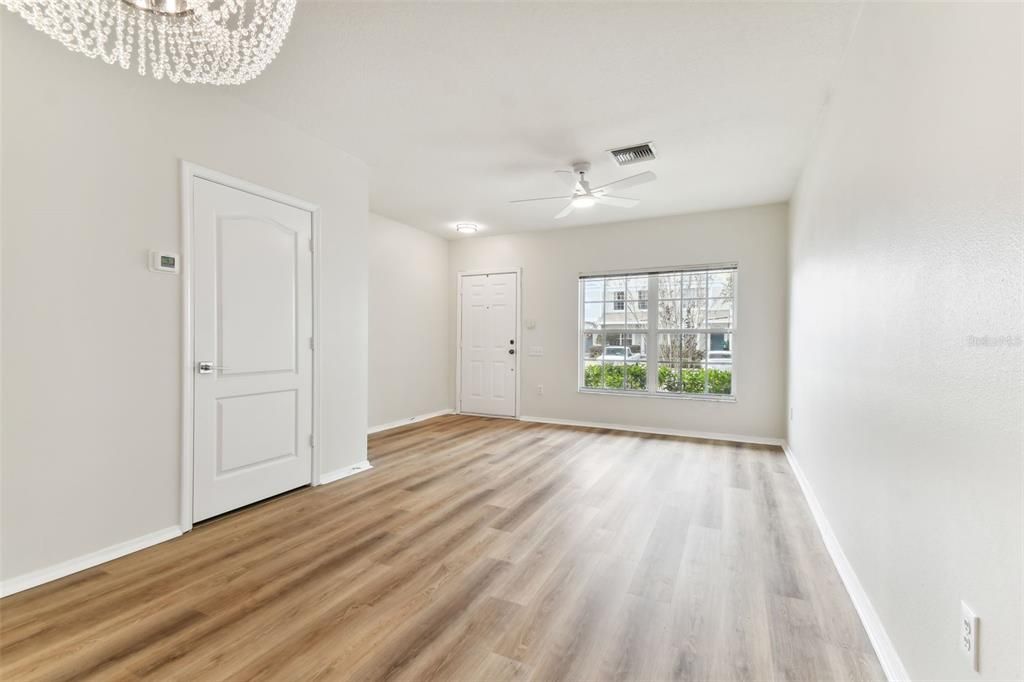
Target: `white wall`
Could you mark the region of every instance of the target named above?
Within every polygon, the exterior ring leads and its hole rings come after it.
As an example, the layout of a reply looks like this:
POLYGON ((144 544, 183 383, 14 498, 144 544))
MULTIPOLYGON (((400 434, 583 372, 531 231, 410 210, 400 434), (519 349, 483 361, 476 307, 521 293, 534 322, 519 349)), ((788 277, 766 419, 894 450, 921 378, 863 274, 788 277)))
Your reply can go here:
POLYGON ((1022 670, 1022 414, 1024 410, 1022 223, 1022 5, 866 3, 812 157, 792 205, 789 403, 795 409, 788 439, 834 531, 912 679, 1021 679, 1022 670), (960 601, 967 601, 980 617, 981 674, 974 674, 957 649, 960 601), (997 346, 972 345, 971 337, 989 337, 997 346))
POLYGON ((526 416, 777 439, 784 436, 786 293, 786 241, 787 205, 779 204, 596 226, 502 236, 469 238, 452 242, 449 260, 450 277, 449 288, 452 365, 454 369, 456 272, 507 267, 523 267, 521 318, 535 320, 535 329, 524 329, 521 350, 542 345, 543 357, 521 354, 521 415, 526 416), (580 273, 723 262, 739 262, 735 372, 737 402, 581 394, 577 390, 578 277, 580 273), (544 395, 536 394, 537 384, 544 385, 544 395))
MULTIPOLYGON (((3 120, 3 55, 5 12, 0 11, 0 533, 2 533, 4 521, 2 497, 2 482, 4 478, 4 463, 3 448, 4 440, 3 377, 3 281, 3 238, 4 234, 3 225, 4 210, 3 205, 3 139, 4 135, 3 120)), ((2 568, 4 551, 2 537, 0 535, 0 578, 2 578, 2 568)))
POLYGON ((75 55, 13 16, 3 22, 3 387, 2 576, 7 579, 177 524, 179 511, 181 278, 146 271, 147 249, 179 250, 179 157, 322 205, 322 262, 323 470, 337 470, 365 459, 367 300, 367 184, 364 164, 240 103, 225 89, 169 84, 75 55))
POLYGON ((375 214, 369 214, 369 377, 369 426, 373 427, 452 408, 449 393, 450 382, 448 320, 448 242, 437 236, 375 214))

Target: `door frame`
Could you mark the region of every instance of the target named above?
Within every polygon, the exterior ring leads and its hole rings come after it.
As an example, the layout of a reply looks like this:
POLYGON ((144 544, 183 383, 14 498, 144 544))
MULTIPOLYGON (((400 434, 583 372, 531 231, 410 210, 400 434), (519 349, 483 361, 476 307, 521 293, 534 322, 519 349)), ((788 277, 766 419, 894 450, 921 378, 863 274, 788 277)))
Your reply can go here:
POLYGON ((202 179, 306 211, 311 214, 312 262, 312 325, 313 329, 312 370, 312 423, 313 443, 311 461, 311 486, 320 485, 320 437, 321 413, 320 390, 321 378, 320 347, 320 285, 321 217, 320 206, 181 159, 180 164, 181 198, 181 269, 182 307, 181 368, 182 388, 180 486, 179 524, 183 533, 191 530, 193 525, 194 467, 194 432, 195 384, 193 275, 191 266, 194 229, 193 220, 193 180, 202 179))
POLYGON ((510 417, 499 415, 481 415, 497 418, 519 419, 521 412, 521 358, 523 354, 521 341, 522 335, 521 303, 522 293, 522 267, 516 267, 463 271, 456 272, 456 347, 455 406, 454 413, 459 414, 476 414, 468 412, 463 412, 461 408, 462 352, 462 312, 463 278, 467 276, 472 276, 502 274, 516 274, 516 303, 514 316, 515 322, 515 377, 514 415, 510 417))

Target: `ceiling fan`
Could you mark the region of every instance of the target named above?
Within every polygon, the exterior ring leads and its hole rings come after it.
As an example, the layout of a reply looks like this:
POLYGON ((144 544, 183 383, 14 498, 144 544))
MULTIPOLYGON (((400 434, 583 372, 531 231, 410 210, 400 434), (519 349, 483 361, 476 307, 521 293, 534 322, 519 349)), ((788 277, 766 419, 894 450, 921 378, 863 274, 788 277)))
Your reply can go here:
POLYGON ((509 203, 522 203, 539 201, 560 200, 568 202, 564 208, 553 217, 559 219, 567 216, 578 208, 588 208, 598 204, 625 208, 629 208, 638 204, 640 200, 611 195, 611 191, 625 189, 656 180, 657 176, 653 171, 647 171, 592 188, 586 176, 590 169, 590 163, 580 162, 573 164, 573 171, 563 170, 555 171, 565 182, 568 187, 569 195, 516 200, 509 203))

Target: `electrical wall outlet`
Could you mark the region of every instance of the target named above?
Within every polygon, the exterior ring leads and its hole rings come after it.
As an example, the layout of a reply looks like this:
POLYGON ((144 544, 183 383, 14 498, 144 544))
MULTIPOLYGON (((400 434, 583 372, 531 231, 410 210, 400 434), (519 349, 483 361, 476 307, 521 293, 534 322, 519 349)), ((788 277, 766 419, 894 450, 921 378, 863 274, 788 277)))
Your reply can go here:
POLYGON ((978 648, 978 631, 979 619, 965 602, 961 602, 961 617, 959 637, 959 645, 962 652, 968 659, 973 670, 977 672, 979 669, 978 648))
POLYGON ((543 385, 538 384, 540 385, 537 385, 536 390, 537 395, 543 395, 544 393, 544 389, 543 385))

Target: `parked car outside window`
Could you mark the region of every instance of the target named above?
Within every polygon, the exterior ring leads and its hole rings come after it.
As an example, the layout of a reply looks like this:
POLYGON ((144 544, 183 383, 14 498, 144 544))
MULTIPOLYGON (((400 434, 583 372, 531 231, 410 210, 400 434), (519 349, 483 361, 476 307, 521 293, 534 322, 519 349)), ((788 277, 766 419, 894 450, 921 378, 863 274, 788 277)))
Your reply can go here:
POLYGON ((646 360, 646 354, 633 352, 630 348, 623 346, 607 346, 604 350, 596 359, 601 359, 607 362, 621 362, 628 361, 633 362, 646 360))

